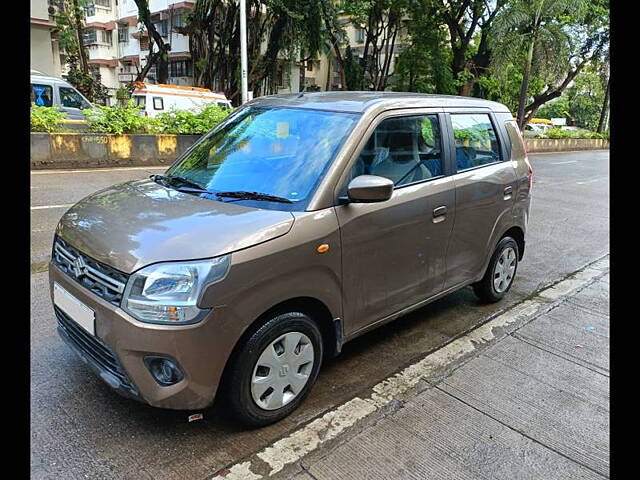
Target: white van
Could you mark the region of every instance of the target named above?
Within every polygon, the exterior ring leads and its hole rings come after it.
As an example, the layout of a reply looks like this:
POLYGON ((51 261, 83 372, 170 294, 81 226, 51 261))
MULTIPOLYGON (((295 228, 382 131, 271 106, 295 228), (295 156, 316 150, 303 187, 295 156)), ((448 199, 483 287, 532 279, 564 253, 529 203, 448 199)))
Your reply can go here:
POLYGON ((135 84, 133 96, 136 105, 142 108, 144 116, 154 117, 161 113, 169 111, 173 109, 178 110, 187 110, 197 113, 210 103, 215 103, 223 108, 227 109, 231 109, 231 103, 223 93, 215 93, 208 89, 196 87, 161 84, 153 85, 139 82, 135 84))
POLYGON ((36 105, 49 107, 53 106, 57 106, 67 114, 67 119, 72 121, 85 120, 82 110, 91 108, 91 103, 75 88, 70 84, 61 78, 50 76, 36 70, 31 70, 30 83, 31 81, 31 102, 36 105))

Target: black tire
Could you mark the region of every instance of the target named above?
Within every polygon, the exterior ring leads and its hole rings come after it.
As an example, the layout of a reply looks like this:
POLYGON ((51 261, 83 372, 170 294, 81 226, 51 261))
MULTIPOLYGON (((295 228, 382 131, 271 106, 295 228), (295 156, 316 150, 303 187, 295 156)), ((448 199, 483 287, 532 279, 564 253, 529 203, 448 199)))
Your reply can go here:
POLYGON ((489 303, 493 303, 497 302, 503 298, 512 286, 517 270, 519 258, 519 252, 517 242, 511 237, 504 237, 499 242, 492 256, 482 280, 472 285, 474 292, 482 302, 489 303), (496 264, 500 258, 501 253, 508 248, 512 248, 515 252, 515 269, 506 288, 501 291, 497 291, 494 285, 494 277, 496 264))
POLYGON ((316 380, 322 362, 323 350, 323 342, 320 330, 314 321, 307 315, 299 312, 291 312, 274 316, 246 338, 236 351, 231 361, 226 390, 226 396, 227 402, 237 420, 246 426, 253 428, 265 426, 274 423, 287 416, 306 398, 316 380), (313 364, 306 383, 301 391, 288 403, 276 410, 267 410, 260 407, 252 397, 251 384, 255 366, 260 356, 270 344, 288 332, 300 332, 307 336, 311 342, 314 352, 313 364))

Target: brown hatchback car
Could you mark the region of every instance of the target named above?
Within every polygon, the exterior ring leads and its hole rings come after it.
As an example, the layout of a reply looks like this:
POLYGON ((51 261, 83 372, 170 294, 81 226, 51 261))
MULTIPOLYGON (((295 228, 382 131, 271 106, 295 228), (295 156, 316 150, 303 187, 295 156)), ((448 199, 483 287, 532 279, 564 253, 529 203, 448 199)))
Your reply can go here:
POLYGON ((50 268, 50 288, 60 335, 113 389, 151 405, 171 409, 201 409, 211 404, 217 394, 223 395, 237 418, 248 425, 261 426, 281 419, 297 407, 309 393, 323 360, 338 354, 345 342, 469 284, 483 301, 496 302, 508 292, 524 252, 533 173, 517 126, 505 105, 474 98, 381 92, 328 92, 260 97, 237 109, 177 160, 164 174, 113 186, 83 199, 64 214, 56 230, 50 268))

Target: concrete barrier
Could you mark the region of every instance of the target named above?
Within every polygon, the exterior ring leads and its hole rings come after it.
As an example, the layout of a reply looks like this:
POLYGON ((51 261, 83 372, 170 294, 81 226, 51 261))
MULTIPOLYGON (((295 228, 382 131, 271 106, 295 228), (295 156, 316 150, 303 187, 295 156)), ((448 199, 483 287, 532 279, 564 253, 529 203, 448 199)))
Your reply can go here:
POLYGON ((63 133, 57 134, 31 133, 31 169, 55 169, 97 167, 130 166, 149 166, 170 164, 199 139, 201 135, 110 135, 83 133, 63 133))
POLYGON ((525 139, 527 152, 531 153, 542 152, 556 152, 580 150, 584 150, 609 149, 609 140, 601 139, 578 139, 574 138, 556 139, 529 138, 525 139))
MULTIPOLYGON (((109 135, 85 133, 61 133, 57 134, 31 133, 31 169, 55 169, 124 166, 153 166, 170 164, 199 139, 201 135, 109 135)), ((609 149, 609 141, 600 139, 525 139, 528 153, 578 150, 609 149)))

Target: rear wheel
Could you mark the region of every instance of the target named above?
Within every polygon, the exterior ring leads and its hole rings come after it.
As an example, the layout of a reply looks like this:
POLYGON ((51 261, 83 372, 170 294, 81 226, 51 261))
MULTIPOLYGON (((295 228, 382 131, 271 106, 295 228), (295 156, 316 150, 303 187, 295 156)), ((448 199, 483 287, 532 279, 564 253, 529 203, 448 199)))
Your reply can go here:
POLYGON ((489 303, 497 302, 502 299, 511 287, 517 270, 519 254, 517 242, 511 237, 504 237, 498 244, 493 254, 483 278, 481 281, 473 285, 474 293, 483 301, 489 303))
POLYGON ((301 312, 292 312, 275 316, 259 328, 245 341, 232 361, 227 394, 230 406, 238 419, 247 426, 259 427, 278 421, 292 412, 306 397, 317 377, 323 354, 321 331, 311 318, 301 312))

